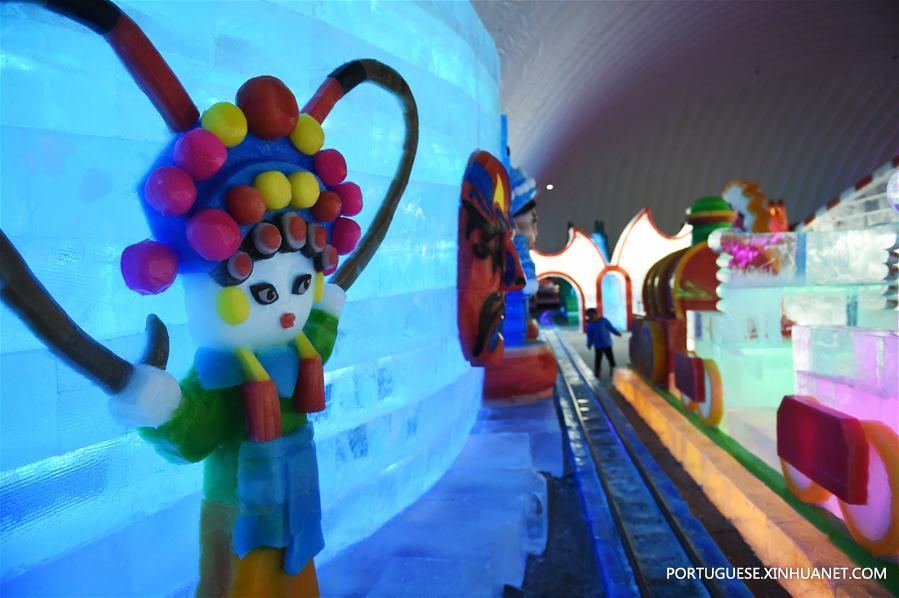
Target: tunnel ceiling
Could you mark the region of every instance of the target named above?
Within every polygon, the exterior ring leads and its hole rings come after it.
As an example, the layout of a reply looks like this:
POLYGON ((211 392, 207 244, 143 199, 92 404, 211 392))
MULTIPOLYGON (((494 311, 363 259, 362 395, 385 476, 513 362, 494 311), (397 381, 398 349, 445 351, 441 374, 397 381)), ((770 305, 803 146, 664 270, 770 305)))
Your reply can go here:
POLYGON ((679 229, 686 207, 698 196, 718 193, 733 179, 754 179, 770 197, 785 199, 791 223, 801 219, 899 152, 899 1, 734 2, 576 2, 528 2, 489 0, 473 3, 495 40, 502 60, 502 108, 509 118, 509 141, 513 164, 523 166, 542 186, 552 182, 554 191, 540 191, 540 249, 558 249, 565 240, 567 220, 591 232, 594 220, 604 220, 611 245, 638 208, 649 207, 658 226, 670 234, 679 229))

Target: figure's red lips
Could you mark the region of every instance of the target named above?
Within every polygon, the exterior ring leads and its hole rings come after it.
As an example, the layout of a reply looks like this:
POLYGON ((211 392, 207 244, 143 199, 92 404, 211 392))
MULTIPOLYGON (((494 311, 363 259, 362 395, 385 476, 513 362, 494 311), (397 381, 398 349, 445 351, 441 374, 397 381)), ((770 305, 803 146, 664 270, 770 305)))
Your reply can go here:
POLYGON ((280 321, 281 327, 287 329, 293 327, 295 322, 295 315, 292 313, 286 313, 281 316, 280 321))

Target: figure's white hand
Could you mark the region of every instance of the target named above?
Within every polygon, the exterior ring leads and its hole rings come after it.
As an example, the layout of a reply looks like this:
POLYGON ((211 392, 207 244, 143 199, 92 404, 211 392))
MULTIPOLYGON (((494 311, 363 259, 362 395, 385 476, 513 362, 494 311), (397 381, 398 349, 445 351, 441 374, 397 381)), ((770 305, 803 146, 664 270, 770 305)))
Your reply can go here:
POLYGON ((109 406, 113 418, 119 423, 127 427, 144 426, 157 426, 167 421, 178 407, 182 399, 181 390, 177 380, 168 372, 150 365, 138 363, 134 365, 134 372, 126 387, 120 392, 111 396, 109 406))
POLYGON ((338 285, 329 283, 324 285, 322 300, 315 306, 338 318, 340 317, 344 303, 346 302, 346 292, 338 285))

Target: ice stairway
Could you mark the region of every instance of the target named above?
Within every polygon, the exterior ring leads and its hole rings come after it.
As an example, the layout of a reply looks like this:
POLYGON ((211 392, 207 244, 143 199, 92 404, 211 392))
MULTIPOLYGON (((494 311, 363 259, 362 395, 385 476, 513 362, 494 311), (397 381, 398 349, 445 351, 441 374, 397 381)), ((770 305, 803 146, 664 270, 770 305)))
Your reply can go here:
POLYGON ((483 408, 464 449, 447 473, 428 493, 365 540, 343 551, 318 567, 321 596, 499 596, 505 585, 521 588, 528 554, 542 554, 547 540, 547 492, 545 479, 538 469, 558 476, 562 470, 561 435, 552 400, 530 405, 483 408))

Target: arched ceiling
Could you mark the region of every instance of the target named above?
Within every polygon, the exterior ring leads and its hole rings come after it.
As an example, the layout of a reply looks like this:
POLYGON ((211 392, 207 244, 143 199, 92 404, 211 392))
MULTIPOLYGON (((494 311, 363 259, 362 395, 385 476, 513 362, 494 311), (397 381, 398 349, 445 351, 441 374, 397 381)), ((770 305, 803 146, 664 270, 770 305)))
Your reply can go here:
POLYGON ((679 229, 686 208, 698 196, 716 194, 732 179, 755 179, 769 197, 785 199, 790 220, 798 221, 899 152, 899 1, 794 1, 555 1, 475 0, 474 5, 496 41, 502 64, 502 108, 509 118, 509 141, 513 164, 523 166, 543 186, 552 182, 554 191, 541 191, 539 248, 550 251, 565 244, 567 220, 589 231, 595 220, 604 220, 611 246, 626 223, 642 206, 651 208, 654 220, 669 234, 679 229))

